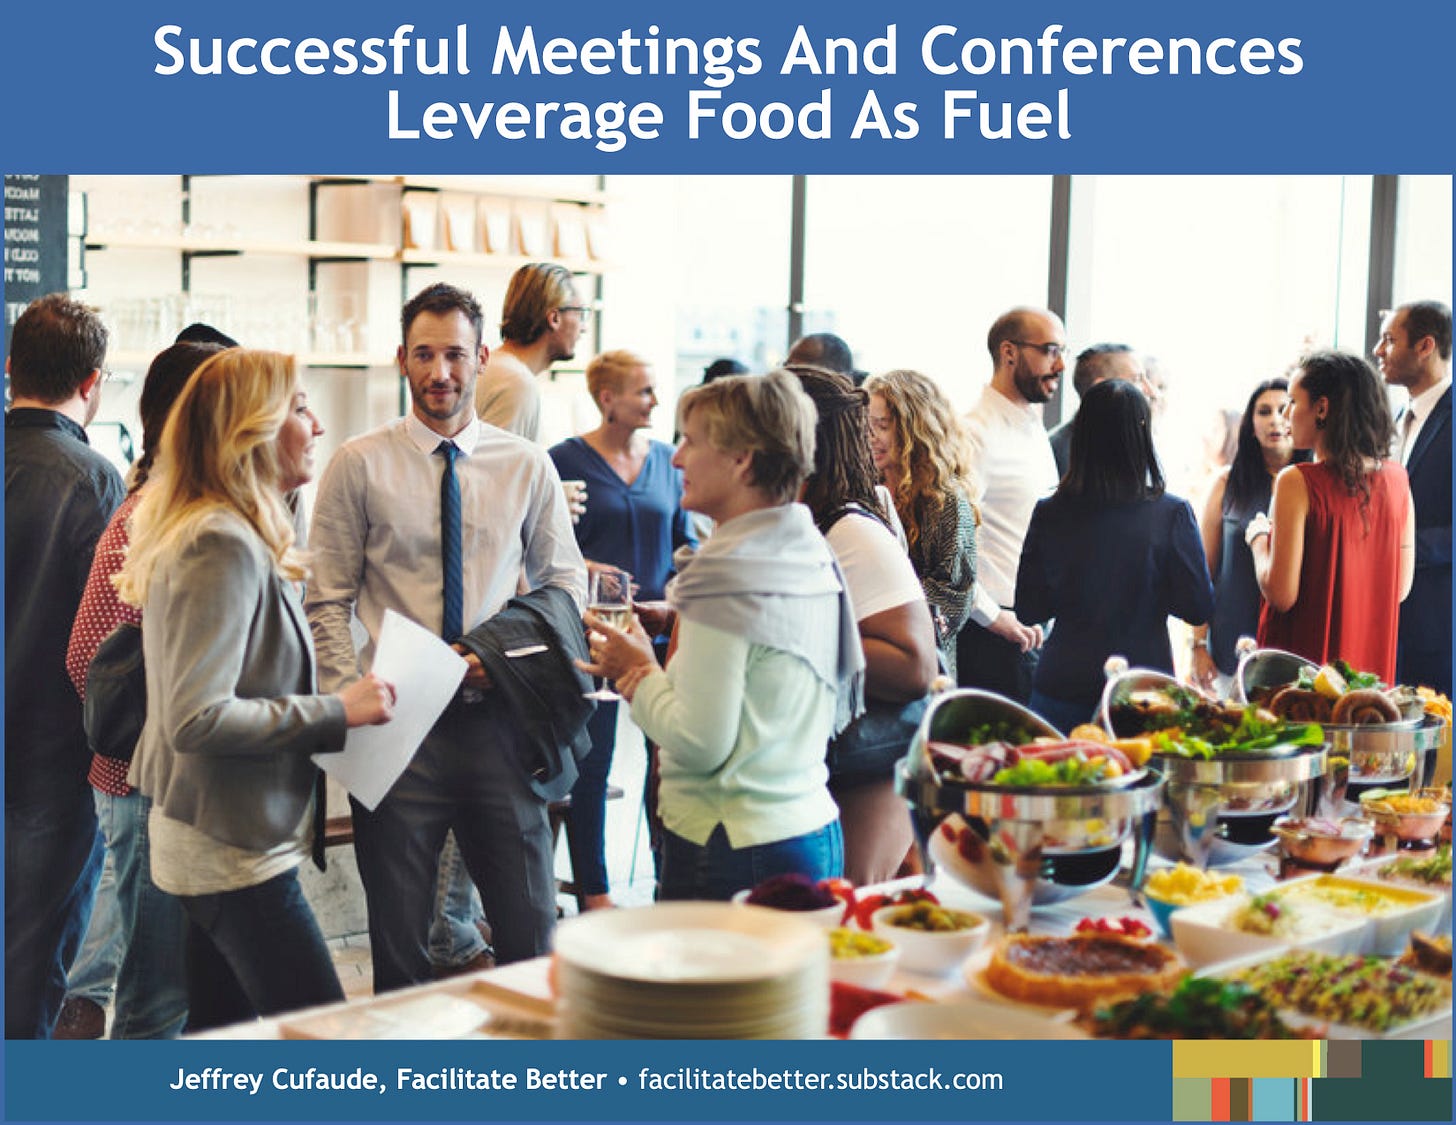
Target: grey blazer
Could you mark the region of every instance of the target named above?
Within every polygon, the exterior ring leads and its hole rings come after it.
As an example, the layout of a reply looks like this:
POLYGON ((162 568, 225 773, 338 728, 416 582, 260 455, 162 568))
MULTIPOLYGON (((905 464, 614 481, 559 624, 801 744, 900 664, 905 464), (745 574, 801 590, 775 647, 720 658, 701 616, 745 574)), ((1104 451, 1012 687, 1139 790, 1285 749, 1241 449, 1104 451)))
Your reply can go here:
POLYGON ((143 626, 148 702, 147 716, 129 778, 166 815, 227 844, 263 852, 295 834, 311 799, 317 769, 308 755, 342 750, 346 728, 343 704, 336 696, 315 694, 314 655, 310 633, 296 589, 275 571, 263 541, 239 516, 221 511, 204 517, 173 554, 158 564, 150 582, 143 626))

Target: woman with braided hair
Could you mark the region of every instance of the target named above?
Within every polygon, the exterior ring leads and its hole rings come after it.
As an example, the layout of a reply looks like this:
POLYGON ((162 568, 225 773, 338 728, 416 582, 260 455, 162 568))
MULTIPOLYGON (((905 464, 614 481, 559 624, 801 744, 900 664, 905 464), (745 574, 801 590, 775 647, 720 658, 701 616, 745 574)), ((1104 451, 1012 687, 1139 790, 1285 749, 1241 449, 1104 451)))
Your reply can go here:
MULTIPOLYGON (((895 538, 876 489, 878 474, 869 450, 868 395, 842 375, 802 364, 789 367, 814 403, 818 414, 813 470, 802 496, 840 565, 853 604, 866 664, 865 693, 867 704, 902 705, 926 695, 937 672, 935 633, 929 606, 908 557, 895 538)), ((845 844, 845 875, 858 886, 895 877, 912 848, 911 824, 903 801, 895 792, 889 771, 864 777, 831 773, 830 791, 839 806, 845 844)))

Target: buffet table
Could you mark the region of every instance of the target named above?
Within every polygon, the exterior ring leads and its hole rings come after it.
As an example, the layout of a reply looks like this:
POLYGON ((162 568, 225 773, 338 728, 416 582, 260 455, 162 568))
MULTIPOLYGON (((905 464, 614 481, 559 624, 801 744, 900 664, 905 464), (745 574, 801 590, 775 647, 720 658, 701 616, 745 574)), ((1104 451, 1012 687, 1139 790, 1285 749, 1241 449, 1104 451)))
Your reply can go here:
MULTIPOLYGON (((376 997, 372 996, 202 1033, 198 1038, 218 1039, 359 1038, 408 1039, 471 1037, 547 1038, 554 1034, 550 958, 544 957, 376 997)), ((1065 935, 1084 917, 1134 917, 1156 931, 1153 914, 1133 903, 1127 890, 1108 884, 1063 902, 1033 910, 1030 932, 1065 935)), ((972 982, 965 971, 941 977, 897 969, 884 986, 885 991, 937 1002, 989 999, 986 991, 972 982)), ((1004 933, 999 906, 943 874, 931 881, 934 891, 945 905, 979 913, 991 920, 992 930, 986 950, 1004 933)), ((1261 854, 1219 870, 1240 875, 1250 891, 1266 890, 1274 884, 1272 854, 1261 854)), ((919 877, 862 889, 862 893, 890 893, 922 885, 919 877)), ((973 974, 978 958, 966 962, 973 974)))

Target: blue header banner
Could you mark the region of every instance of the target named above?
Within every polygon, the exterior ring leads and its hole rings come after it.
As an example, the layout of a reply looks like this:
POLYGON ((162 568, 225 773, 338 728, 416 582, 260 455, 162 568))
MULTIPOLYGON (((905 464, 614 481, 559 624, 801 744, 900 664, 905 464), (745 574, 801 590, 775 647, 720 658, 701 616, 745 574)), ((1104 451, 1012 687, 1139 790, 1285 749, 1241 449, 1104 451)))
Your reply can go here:
POLYGON ((1169 1119, 1172 1104, 1170 1043, 1014 1043, 672 1042, 188 1042, 166 1044, 130 1042, 6 1044, 6 1119, 33 1121, 636 1121, 1156 1121, 1169 1119), (1136 1076, 1136 1081, 1109 1081, 1109 1075, 1136 1076))
POLYGON ((656 0, 603 4, 569 0, 533 6, 271 0, 228 6, 139 0, 123 5, 11 4, 0 54, 7 104, 6 172, 223 172, 606 173, 773 172, 1019 173, 1444 172, 1452 168, 1446 121, 1453 5, 1447 0, 1412 0, 1388 11, 1307 0, 1157 0, 1031 0, 1017 4, 922 0, 879 6, 750 0, 731 5, 687 5, 656 0))

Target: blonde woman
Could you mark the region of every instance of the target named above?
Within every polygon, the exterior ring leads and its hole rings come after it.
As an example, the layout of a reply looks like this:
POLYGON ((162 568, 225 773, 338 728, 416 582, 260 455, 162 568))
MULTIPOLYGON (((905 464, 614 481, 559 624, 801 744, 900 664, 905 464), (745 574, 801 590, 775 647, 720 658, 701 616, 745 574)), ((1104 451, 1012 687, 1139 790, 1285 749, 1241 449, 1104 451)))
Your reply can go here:
POLYGON ((970 498, 970 454, 960 420, 939 387, 923 374, 908 370, 897 370, 867 379, 871 456, 884 484, 889 488, 907 539, 909 555, 935 619, 937 643, 950 676, 955 677, 957 637, 970 615, 976 572, 976 529, 980 519, 970 498))
POLYGON ((203 362, 180 394, 164 429, 152 478, 135 511, 129 555, 116 580, 121 598, 143 609, 148 714, 128 779, 153 801, 149 822, 152 878, 160 889, 181 899, 189 918, 190 1030, 343 998, 326 948, 295 871, 314 845, 318 771, 309 755, 342 749, 346 727, 387 722, 393 706, 393 687, 370 675, 333 696, 315 694, 313 648, 297 589, 305 574, 284 495, 313 477, 315 440, 322 431, 287 355, 230 348, 203 362))
MULTIPOLYGON (((676 548, 697 543, 682 505, 682 473, 672 465, 673 448, 646 435, 658 402, 651 368, 643 357, 623 349, 598 354, 586 367, 587 388, 602 415, 599 427, 552 447, 549 453, 562 480, 584 480, 591 499, 573 531, 585 559, 619 568, 633 576, 635 602, 657 602, 663 599, 676 548)), ((581 764, 567 816, 567 837, 576 881, 588 910, 611 906, 605 855, 605 794, 616 743, 618 703, 600 701, 589 725, 593 749, 581 764)))
POLYGON ((672 462, 683 472, 684 505, 715 520, 717 530, 668 587, 667 597, 678 618, 677 648, 664 671, 639 623, 624 632, 587 613, 593 662, 582 669, 614 680, 637 725, 660 747, 660 815, 665 826, 658 898, 722 900, 773 875, 796 872, 817 880, 842 873, 843 841, 836 805, 826 786, 825 743, 854 712, 864 666, 851 605, 832 555, 806 507, 793 501, 813 465, 816 411, 792 375, 780 370, 764 376, 728 377, 685 392, 678 409, 682 439, 672 462))

